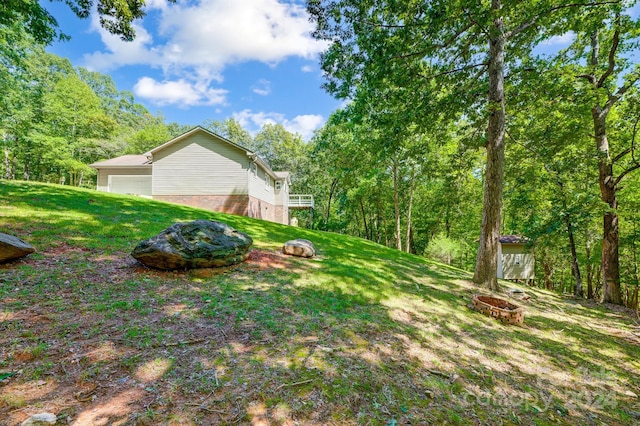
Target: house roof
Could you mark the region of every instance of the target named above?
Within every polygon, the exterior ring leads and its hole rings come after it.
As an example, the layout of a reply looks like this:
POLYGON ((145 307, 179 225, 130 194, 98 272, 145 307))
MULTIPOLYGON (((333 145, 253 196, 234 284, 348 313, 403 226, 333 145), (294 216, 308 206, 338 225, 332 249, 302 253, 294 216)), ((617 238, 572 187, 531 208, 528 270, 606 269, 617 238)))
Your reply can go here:
POLYGON ((240 150, 244 151, 249 158, 257 163, 274 179, 282 179, 288 176, 289 172, 275 172, 254 152, 221 136, 206 129, 200 126, 197 126, 192 129, 159 146, 154 148, 146 153, 144 154, 151 156, 156 153, 196 133, 201 132, 218 139, 240 150), (279 176, 278 173, 286 173, 287 176, 279 176))
POLYGON ((530 239, 526 237, 515 235, 503 235, 505 236, 500 236, 499 241, 500 243, 507 244, 525 244, 530 242, 530 239))
POLYGON ((145 155, 126 155, 118 157, 98 162, 91 164, 90 167, 96 168, 105 168, 128 167, 151 167, 151 160, 145 155))
POLYGON ((275 174, 279 179, 286 180, 290 185, 291 179, 291 173, 287 171, 276 171, 275 174))
POLYGON ((192 129, 172 139, 167 142, 152 149, 144 154, 153 154, 166 148, 196 133, 201 132, 217 138, 235 147, 248 153, 253 153, 248 149, 206 129, 200 126, 197 126, 192 129))

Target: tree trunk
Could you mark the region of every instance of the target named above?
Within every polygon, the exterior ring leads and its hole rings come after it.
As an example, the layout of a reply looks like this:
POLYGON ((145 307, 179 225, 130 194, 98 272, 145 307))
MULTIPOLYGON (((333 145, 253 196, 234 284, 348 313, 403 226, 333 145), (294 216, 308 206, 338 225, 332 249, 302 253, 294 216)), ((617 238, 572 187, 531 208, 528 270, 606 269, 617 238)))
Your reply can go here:
POLYGON ((543 260, 542 262, 544 277, 545 288, 552 291, 553 287, 552 276, 553 272, 552 265, 547 261, 543 260))
POLYGON ((328 230, 329 219, 330 217, 331 205, 332 199, 338 183, 338 179, 334 178, 331 183, 326 212, 325 217, 325 230, 328 230))
POLYGON ((567 204, 566 200, 567 198, 563 183, 558 176, 557 181, 562 199, 562 205, 564 212, 564 219, 570 246, 571 258, 571 271, 575 281, 573 291, 574 295, 582 298, 584 295, 580 270, 578 261, 574 235, 573 225, 571 221, 571 217, 568 212, 567 204))
POLYGON ((594 299, 593 288, 593 269, 591 263, 591 247, 587 241, 585 244, 585 253, 587 261, 586 265, 587 285, 587 299, 594 299))
POLYGON ((414 193, 415 173, 415 169, 412 169, 410 177, 409 198, 407 216, 407 226, 406 233, 405 250, 407 253, 411 253, 411 238, 412 216, 412 208, 414 193))
POLYGON ((25 157, 24 169, 23 176, 23 180, 28 181, 29 181, 30 177, 30 156, 28 153, 25 157))
MULTIPOLYGON (((633 265, 632 263, 633 271, 633 280, 635 284, 635 287, 632 294, 634 296, 631 298, 627 297, 627 307, 634 309, 637 314, 638 308, 638 303, 639 283, 640 283, 638 271, 638 266, 637 253, 635 241, 634 237, 631 242, 632 246, 632 253, 633 265)), ((634 236, 637 236, 636 223, 634 219, 634 236)))
POLYGON ((370 238, 369 234, 369 230, 366 218, 366 213, 362 199, 363 198, 359 198, 359 202, 361 210, 365 232, 365 238, 370 240, 373 238, 370 238))
POLYGON ((500 16, 501 0, 492 0, 491 8, 496 17, 490 30, 488 66, 489 84, 488 109, 490 114, 488 122, 487 137, 487 161, 485 173, 482 225, 473 282, 493 290, 498 290, 497 273, 499 237, 502 205, 505 145, 504 65, 505 38, 502 19, 500 16))
POLYGON ((396 161, 394 160, 392 165, 393 181, 393 197, 394 201, 395 221, 395 231, 394 233, 396 250, 397 249, 402 251, 401 230, 400 214, 399 203, 399 185, 398 166, 396 161))
MULTIPOLYGON (((386 223, 385 215, 380 197, 378 197, 377 200, 378 219, 379 223, 379 228, 380 230, 380 225, 383 232, 384 240, 384 246, 389 248, 389 242, 388 231, 386 223)), ((381 243, 380 238, 380 234, 378 237, 378 243, 381 243)))
POLYGON ((5 157, 5 179, 9 180, 11 176, 11 168, 10 155, 9 150, 5 147, 4 151, 5 157))
POLYGON ((571 254, 572 258, 571 267, 572 273, 575 281, 574 286, 574 295, 581 298, 584 297, 581 275, 579 267, 573 229, 569 216, 565 214, 565 218, 569 240, 571 254))
POLYGON ((613 166, 609 152, 609 145, 606 133, 606 118, 608 111, 597 106, 591 109, 594 122, 595 137, 598 154, 599 183, 601 198, 609 207, 603 217, 602 264, 603 302, 612 303, 622 305, 622 294, 620 284, 619 255, 619 226, 617 212, 617 201, 615 179, 613 175, 613 166))
MULTIPOLYGON (((584 295, 580 270, 577 256, 577 252, 575 242, 573 225, 571 219, 571 217, 568 212, 569 210, 567 206, 567 195, 562 181, 559 175, 556 174, 556 183, 558 186, 562 202, 563 216, 569 241, 571 256, 571 271, 575 281, 573 291, 574 295, 582 298, 584 295)), ((544 167, 551 173, 556 173, 547 165, 544 167)))

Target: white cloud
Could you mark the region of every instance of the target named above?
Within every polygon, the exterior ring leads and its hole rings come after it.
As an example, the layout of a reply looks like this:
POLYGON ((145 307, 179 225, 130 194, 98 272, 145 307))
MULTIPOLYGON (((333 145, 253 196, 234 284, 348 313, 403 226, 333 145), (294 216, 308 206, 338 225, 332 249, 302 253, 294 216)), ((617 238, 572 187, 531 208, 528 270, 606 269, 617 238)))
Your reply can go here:
POLYGON ((162 54, 152 47, 153 41, 151 34, 142 27, 136 24, 132 25, 136 32, 136 36, 134 40, 130 42, 123 42, 118 36, 109 33, 101 27, 97 18, 95 16, 98 14, 92 14, 92 22, 91 26, 93 30, 99 32, 102 40, 106 48, 107 52, 95 52, 84 56, 84 62, 86 67, 93 70, 104 71, 110 71, 122 65, 138 65, 142 64, 154 66, 159 66, 162 62, 162 54))
POLYGON ((266 124, 273 124, 282 123, 285 119, 285 115, 278 113, 269 113, 259 112, 255 113, 248 109, 242 111, 233 113, 233 118, 240 123, 242 127, 246 129, 252 133, 256 133, 260 128, 266 124))
MULTIPOLYGON (((145 65, 161 69, 167 82, 154 84, 171 93, 178 86, 201 87, 195 91, 201 92, 221 90, 210 88, 212 82, 222 82, 222 72, 229 65, 253 61, 274 65, 290 57, 313 58, 326 47, 326 43, 316 40, 310 35, 315 26, 309 21, 307 11, 302 5, 282 0, 245 0, 241 1, 211 0, 179 3, 170 5, 164 0, 152 0, 147 2, 156 20, 149 18, 144 22, 147 26, 134 25, 137 36, 133 42, 125 42, 103 30, 92 13, 92 28, 100 34, 106 49, 85 56, 84 61, 88 68, 100 71, 107 71, 129 65, 145 65)), ((168 96, 161 99, 166 104, 173 103, 172 99, 179 103, 190 102, 195 95, 188 93, 183 96, 168 96)), ((147 93, 147 99, 156 100, 160 97, 141 89, 139 93, 147 93)), ((270 89, 257 86, 256 93, 263 95, 270 89)), ((150 83, 146 80, 137 84, 146 87, 150 83)))
POLYGON ((544 40, 540 43, 534 48, 533 53, 537 55, 548 56, 552 56, 556 54, 561 50, 569 46, 575 39, 575 33, 570 31, 564 34, 558 36, 554 36, 548 39, 544 40))
POLYGON ((225 0, 209 0, 195 5, 187 6, 176 5, 163 13, 159 28, 159 33, 170 39, 168 46, 179 46, 183 53, 174 57, 197 66, 202 65, 222 68, 228 64, 255 60, 267 63, 276 63, 290 56, 312 58, 324 48, 324 44, 313 39, 310 32, 314 29, 304 8, 298 4, 284 3, 277 0, 245 0, 241 2, 232 2, 225 0))
POLYGON ((265 79, 261 79, 256 83, 258 84, 254 85, 252 89, 254 93, 264 96, 269 95, 271 92, 271 82, 265 79))
POLYGON ((133 88, 135 95, 149 100, 158 106, 173 104, 183 107, 202 105, 211 105, 222 104, 225 102, 227 91, 223 89, 212 89, 205 85, 199 85, 183 80, 159 82, 149 77, 141 77, 133 88))
POLYGON ((295 117, 289 122, 285 126, 288 130, 296 133, 300 133, 306 141, 313 135, 313 131, 317 129, 322 126, 324 122, 324 118, 320 115, 310 114, 305 115, 299 115, 295 117))
POLYGON ((290 120, 285 117, 284 114, 272 112, 253 112, 248 109, 239 112, 233 113, 233 118, 241 124, 243 128, 247 129, 250 133, 254 134, 260 130, 265 124, 281 124, 284 128, 293 133, 298 133, 306 140, 310 139, 314 131, 324 123, 324 118, 320 115, 299 115, 290 120))
POLYGON ((558 36, 554 36, 542 42, 541 45, 547 46, 562 47, 567 46, 574 41, 575 37, 575 33, 571 31, 566 33, 558 36))
POLYGON ((301 71, 306 73, 313 72, 314 69, 313 66, 309 65, 305 65, 301 67, 301 71))

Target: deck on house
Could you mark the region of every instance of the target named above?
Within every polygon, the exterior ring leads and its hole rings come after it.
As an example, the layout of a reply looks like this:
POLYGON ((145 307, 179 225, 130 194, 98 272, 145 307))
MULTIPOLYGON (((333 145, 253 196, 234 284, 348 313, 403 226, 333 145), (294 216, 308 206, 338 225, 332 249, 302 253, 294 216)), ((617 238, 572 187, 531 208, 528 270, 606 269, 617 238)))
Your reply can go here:
POLYGON ((289 199, 288 208, 298 208, 302 209, 307 208, 314 209, 315 205, 314 203, 314 199, 313 195, 305 194, 289 194, 289 199))

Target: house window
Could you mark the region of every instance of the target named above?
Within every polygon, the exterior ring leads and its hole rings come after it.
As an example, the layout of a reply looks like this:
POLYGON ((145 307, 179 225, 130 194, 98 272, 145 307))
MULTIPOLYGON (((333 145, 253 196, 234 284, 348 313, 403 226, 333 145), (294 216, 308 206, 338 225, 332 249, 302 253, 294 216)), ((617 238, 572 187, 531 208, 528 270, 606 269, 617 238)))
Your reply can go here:
POLYGON ((516 265, 520 265, 521 263, 521 254, 517 254, 515 255, 514 264, 516 265))
POLYGON ((279 181, 279 180, 275 182, 275 189, 279 191, 280 189, 281 191, 282 185, 282 181, 279 181))
POLYGON ((271 191, 272 186, 271 179, 265 172, 265 188, 267 191, 271 191))

